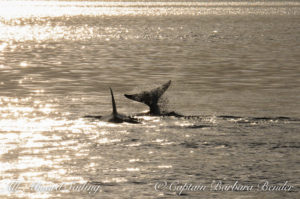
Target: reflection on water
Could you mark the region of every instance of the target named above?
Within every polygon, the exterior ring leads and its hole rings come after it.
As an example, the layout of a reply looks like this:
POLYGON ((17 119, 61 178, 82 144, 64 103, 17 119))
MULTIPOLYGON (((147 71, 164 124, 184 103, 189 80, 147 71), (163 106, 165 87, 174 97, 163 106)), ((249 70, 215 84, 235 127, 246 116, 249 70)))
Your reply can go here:
MULTIPOLYGON (((266 179, 273 183, 283 183, 287 181, 299 187, 299 137, 298 133, 300 113, 299 24, 300 3, 296 1, 250 2, 240 1, 228 2, 136 2, 62 1, 0 1, 0 198, 175 198, 177 193, 169 190, 155 191, 154 184, 163 181, 209 185, 214 179, 230 183, 237 180, 246 184, 256 184, 266 179), (108 87, 113 87, 119 112, 130 114, 142 112, 148 108, 143 105, 129 101, 122 95, 150 89, 170 79, 172 83, 163 100, 167 109, 174 110, 186 115, 198 115, 199 117, 182 118, 164 117, 141 117, 142 124, 112 124, 82 118, 86 114, 105 115, 111 112, 111 102, 108 87), (65 185, 59 190, 46 192, 41 189, 31 189, 33 185, 54 186, 65 185), (91 194, 87 189, 92 186, 101 186, 96 194, 91 194), (21 182, 18 190, 11 190, 17 183, 21 182), (78 188, 72 189, 72 184, 78 188)), ((209 197, 213 194, 217 198, 247 197, 252 198, 297 198, 299 190, 295 189, 291 192, 185 192, 181 197, 190 198, 209 197)))
POLYGON ((219 15, 228 14, 263 14, 267 15, 274 14, 299 14, 299 9, 295 9, 294 7, 300 6, 299 2, 292 1, 286 2, 278 2, 274 1, 268 2, 217 2, 151 2, 107 2, 87 1, 83 2, 75 1, 1 1, 1 16, 8 20, 16 18, 15 24, 22 24, 22 22, 17 19, 20 18, 47 17, 68 16, 88 15, 97 16, 101 16, 140 15, 198 15, 215 14, 219 15))

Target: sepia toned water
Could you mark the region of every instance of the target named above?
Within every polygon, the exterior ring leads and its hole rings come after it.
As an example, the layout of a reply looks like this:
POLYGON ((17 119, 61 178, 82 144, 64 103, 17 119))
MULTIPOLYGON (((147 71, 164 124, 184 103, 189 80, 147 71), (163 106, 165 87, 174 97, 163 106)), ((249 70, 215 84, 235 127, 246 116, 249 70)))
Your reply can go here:
POLYGON ((11 198, 144 198, 267 198, 298 198, 300 186, 300 134, 300 1, 156 1, 106 2, 94 1, 0 1, 0 198, 11 198), (141 124, 114 124, 82 118, 86 115, 106 115, 112 112, 109 86, 114 90, 118 111, 130 115, 148 110, 146 106, 127 99, 122 95, 152 89, 168 81, 173 80, 162 101, 163 108, 189 116, 198 116, 191 118, 159 117, 139 117, 141 124))

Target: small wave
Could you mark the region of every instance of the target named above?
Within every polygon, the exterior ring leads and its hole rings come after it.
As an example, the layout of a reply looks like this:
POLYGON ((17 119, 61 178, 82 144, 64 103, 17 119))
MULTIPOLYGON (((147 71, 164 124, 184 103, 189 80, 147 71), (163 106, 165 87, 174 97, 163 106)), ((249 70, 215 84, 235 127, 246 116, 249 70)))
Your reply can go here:
POLYGON ((247 123, 264 122, 291 122, 300 121, 300 119, 296 118, 286 117, 286 116, 268 117, 245 117, 237 116, 225 115, 217 116, 217 117, 226 120, 230 120, 239 123, 247 123))
POLYGON ((197 148, 200 146, 196 143, 194 142, 190 142, 186 141, 180 144, 181 145, 187 148, 197 148))
POLYGON ((272 149, 287 148, 293 148, 297 149, 300 148, 300 144, 295 142, 289 142, 291 143, 278 144, 270 148, 272 149))

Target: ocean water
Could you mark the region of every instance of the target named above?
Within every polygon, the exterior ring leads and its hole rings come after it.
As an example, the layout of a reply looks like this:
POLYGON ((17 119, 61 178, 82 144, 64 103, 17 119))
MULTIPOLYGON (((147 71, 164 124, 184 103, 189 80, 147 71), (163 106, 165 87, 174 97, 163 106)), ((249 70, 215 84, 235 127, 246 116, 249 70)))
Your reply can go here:
POLYGON ((300 1, 129 1, 6 1, 0 0, 0 198, 144 198, 277 198, 298 198, 300 186, 300 134, 300 1), (163 117, 139 117, 141 124, 113 124, 84 118, 84 115, 106 115, 112 111, 109 87, 114 90, 118 111, 130 115, 146 111, 147 106, 126 99, 123 94, 149 90, 169 81, 173 82, 161 101, 161 107, 189 116, 198 116, 187 118, 163 117))

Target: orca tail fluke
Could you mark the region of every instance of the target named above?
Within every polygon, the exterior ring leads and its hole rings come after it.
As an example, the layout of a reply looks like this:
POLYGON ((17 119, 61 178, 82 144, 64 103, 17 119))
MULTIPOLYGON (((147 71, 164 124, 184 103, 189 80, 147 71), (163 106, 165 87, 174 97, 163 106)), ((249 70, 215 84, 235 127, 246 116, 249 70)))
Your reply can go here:
POLYGON ((128 98, 129 99, 143 103, 149 106, 150 108, 150 114, 155 115, 157 114, 158 115, 160 114, 160 110, 158 104, 158 102, 160 98, 169 87, 171 83, 171 80, 170 80, 161 86, 150 91, 143 91, 143 92, 131 95, 125 94, 124 96, 128 98))
POLYGON ((112 89, 110 88, 111 95, 112 101, 113 115, 117 115, 117 110, 115 101, 112 89))

